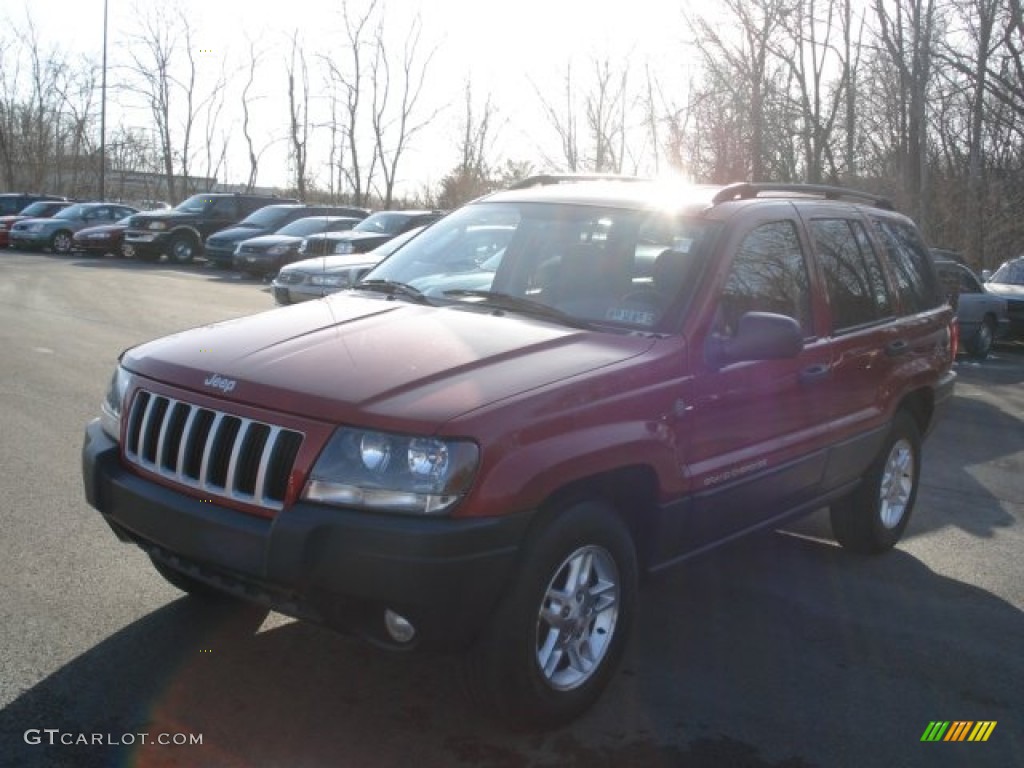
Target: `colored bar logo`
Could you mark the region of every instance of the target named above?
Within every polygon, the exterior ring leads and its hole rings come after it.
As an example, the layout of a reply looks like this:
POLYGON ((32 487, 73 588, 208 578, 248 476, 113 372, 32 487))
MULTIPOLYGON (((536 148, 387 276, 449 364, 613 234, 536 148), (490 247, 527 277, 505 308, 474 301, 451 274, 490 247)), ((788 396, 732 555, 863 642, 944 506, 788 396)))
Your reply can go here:
POLYGON ((921 737, 921 742, 935 742, 939 741, 958 742, 968 741, 981 742, 988 740, 998 721, 931 721, 921 737))

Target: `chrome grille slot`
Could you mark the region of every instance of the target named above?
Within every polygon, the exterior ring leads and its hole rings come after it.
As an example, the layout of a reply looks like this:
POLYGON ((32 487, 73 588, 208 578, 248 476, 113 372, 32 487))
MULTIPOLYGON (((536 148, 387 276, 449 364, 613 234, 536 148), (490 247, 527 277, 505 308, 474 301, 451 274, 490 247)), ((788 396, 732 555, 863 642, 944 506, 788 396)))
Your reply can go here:
POLYGON ((202 407, 142 390, 134 398, 127 421, 124 457, 131 463, 170 480, 212 495, 275 510, 281 509, 290 473, 303 438, 300 432, 202 407))

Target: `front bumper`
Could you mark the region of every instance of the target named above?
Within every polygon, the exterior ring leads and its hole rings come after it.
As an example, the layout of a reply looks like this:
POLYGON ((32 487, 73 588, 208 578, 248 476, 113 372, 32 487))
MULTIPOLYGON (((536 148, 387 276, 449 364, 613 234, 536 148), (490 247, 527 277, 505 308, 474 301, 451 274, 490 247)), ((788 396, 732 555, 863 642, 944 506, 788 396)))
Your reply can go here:
POLYGON ((469 645, 484 625, 514 574, 518 552, 532 514, 476 519, 425 518, 370 513, 301 502, 266 520, 195 498, 133 474, 121 464, 117 445, 102 430, 97 419, 87 427, 82 455, 85 496, 122 540, 134 542, 158 560, 219 589, 289 615, 323 624, 384 646, 456 651, 469 645), (399 646, 387 636, 382 615, 387 608, 407 618, 417 630, 413 642, 399 646))
POLYGON ((50 232, 22 232, 12 231, 9 236, 10 246, 16 249, 20 248, 35 249, 43 248, 49 245, 50 232))
POLYGON ((320 298, 345 289, 312 285, 308 283, 283 285, 275 281, 271 285, 276 304, 287 305, 320 298))
POLYGON ((237 243, 233 242, 225 246, 219 246, 216 244, 211 244, 207 242, 204 247, 204 256, 207 261, 222 267, 232 267, 235 250, 237 243))
POLYGON ((129 231, 125 235, 123 243, 126 247, 130 248, 132 253, 136 255, 156 255, 163 254, 170 238, 170 233, 163 231, 158 232, 142 231, 133 232, 129 231))

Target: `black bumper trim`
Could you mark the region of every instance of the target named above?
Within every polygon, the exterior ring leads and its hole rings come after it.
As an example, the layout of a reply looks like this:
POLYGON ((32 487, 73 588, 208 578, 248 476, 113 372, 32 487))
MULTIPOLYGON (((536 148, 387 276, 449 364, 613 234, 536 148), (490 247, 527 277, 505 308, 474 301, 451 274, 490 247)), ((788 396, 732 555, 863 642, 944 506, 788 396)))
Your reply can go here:
POLYGON ((435 649, 454 649, 467 646, 483 626, 511 579, 532 513, 474 519, 424 518, 379 514, 301 502, 280 512, 271 520, 252 516, 186 495, 130 473, 120 462, 117 446, 94 421, 87 427, 83 449, 83 475, 87 501, 100 511, 119 538, 131 540, 168 564, 223 589, 297 617, 309 619, 386 644, 381 617, 387 607, 407 617, 417 629, 418 645, 435 649), (200 573, 205 567, 211 579, 200 573))

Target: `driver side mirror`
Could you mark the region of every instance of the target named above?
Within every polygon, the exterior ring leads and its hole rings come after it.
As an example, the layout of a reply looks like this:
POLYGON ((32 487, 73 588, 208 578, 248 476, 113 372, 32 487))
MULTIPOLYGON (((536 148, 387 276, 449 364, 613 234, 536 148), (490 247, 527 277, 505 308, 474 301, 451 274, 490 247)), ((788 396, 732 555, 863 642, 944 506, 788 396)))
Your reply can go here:
POLYGON ((987 269, 983 269, 981 272, 981 277, 983 282, 988 282, 993 274, 991 270, 987 269))
POLYGON ((797 356, 803 349, 804 332, 796 320, 789 316, 764 312, 747 312, 740 317, 735 335, 728 337, 709 337, 707 349, 709 361, 718 368, 735 362, 792 358, 797 356))

